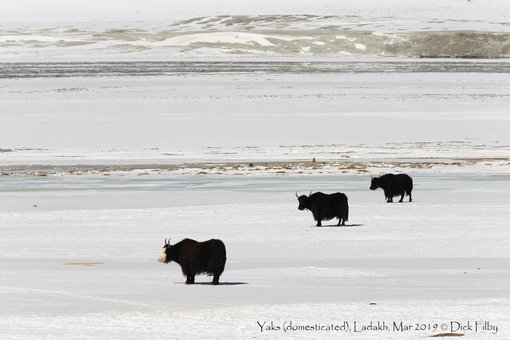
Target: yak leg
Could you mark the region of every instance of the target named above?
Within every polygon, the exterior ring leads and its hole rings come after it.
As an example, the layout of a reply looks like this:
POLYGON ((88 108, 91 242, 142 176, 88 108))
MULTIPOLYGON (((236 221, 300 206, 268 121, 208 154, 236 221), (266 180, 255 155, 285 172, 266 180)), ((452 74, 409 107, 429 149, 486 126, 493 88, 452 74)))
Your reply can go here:
POLYGON ((318 221, 316 226, 319 227, 321 226, 321 219, 322 221, 321 215, 320 208, 313 204, 309 209, 312 213, 314 220, 318 221))
POLYGON ((340 217, 337 225, 338 226, 344 226, 345 224, 345 219, 341 218, 340 217))
POLYGON ((212 284, 214 285, 218 285, 219 283, 219 279, 220 275, 218 274, 214 274, 213 280, 212 284))
POLYGON ((409 202, 412 202, 412 199, 411 192, 408 192, 409 200, 409 202))
POLYGON ((384 189, 385 199, 386 197, 386 202, 389 203, 393 201, 393 198, 391 194, 390 196, 390 191, 388 189, 384 189))
POLYGON ((404 199, 405 192, 403 192, 399 201, 399 202, 403 202, 403 197, 404 199))
POLYGON ((317 225, 315 226, 319 227, 323 225, 321 225, 321 220, 322 220, 321 216, 319 212, 315 213, 314 212, 314 217, 317 221, 317 225))
POLYGON ((386 189, 385 191, 384 189, 384 196, 386 199, 386 203, 389 203, 393 201, 393 197, 391 197, 391 196, 386 189))
POLYGON ((196 275, 187 275, 186 285, 187 284, 194 284, 195 279, 194 276, 196 275))
POLYGON ((317 215, 317 225, 315 226, 319 227, 322 226, 321 221, 321 217, 318 213, 317 215))

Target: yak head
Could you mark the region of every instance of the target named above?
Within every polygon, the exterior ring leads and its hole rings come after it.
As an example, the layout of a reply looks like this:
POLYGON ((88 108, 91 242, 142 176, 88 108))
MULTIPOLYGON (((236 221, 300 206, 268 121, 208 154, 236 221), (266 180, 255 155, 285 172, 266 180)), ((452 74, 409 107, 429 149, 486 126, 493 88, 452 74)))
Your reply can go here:
POLYGON ((298 210, 302 210, 309 209, 310 206, 309 197, 311 195, 311 191, 309 196, 304 195, 298 196, 296 191, 296 196, 298 200, 299 203, 298 210))
POLYGON ((172 253, 176 250, 173 249, 174 247, 170 245, 170 239, 167 240, 165 237, 165 243, 162 249, 162 251, 158 259, 159 262, 166 263, 171 262, 174 254, 172 253))
POLYGON ((381 187, 381 181, 379 177, 372 177, 371 180, 371 184, 370 189, 372 190, 376 190, 376 189, 381 187))

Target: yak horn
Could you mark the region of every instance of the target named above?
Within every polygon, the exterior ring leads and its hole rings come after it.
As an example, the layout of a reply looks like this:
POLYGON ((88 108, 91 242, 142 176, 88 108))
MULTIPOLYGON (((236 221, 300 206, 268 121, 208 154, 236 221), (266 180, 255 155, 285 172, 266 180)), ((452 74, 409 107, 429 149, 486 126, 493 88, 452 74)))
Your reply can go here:
POLYGON ((312 192, 311 190, 309 196, 313 193, 312 192))
POLYGON ((297 191, 295 194, 298 199, 299 197, 297 193, 297 191))

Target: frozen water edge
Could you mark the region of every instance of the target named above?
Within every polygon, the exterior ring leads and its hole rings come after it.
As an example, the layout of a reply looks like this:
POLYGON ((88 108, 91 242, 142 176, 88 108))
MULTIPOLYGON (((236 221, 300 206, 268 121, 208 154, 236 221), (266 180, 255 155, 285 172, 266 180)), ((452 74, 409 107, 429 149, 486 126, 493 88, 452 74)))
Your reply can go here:
POLYGON ((271 175, 374 174, 391 171, 396 172, 459 173, 508 173, 510 146, 499 142, 479 144, 468 141, 450 141, 445 142, 388 143, 380 146, 356 145, 319 145, 267 147, 226 147, 166 150, 153 149, 133 150, 114 150, 99 152, 83 150, 63 150, 57 153, 50 150, 10 149, 4 151, 3 164, 0 168, 0 176, 20 176, 59 177, 72 175, 121 176, 144 176, 151 175, 161 178, 174 175, 220 175, 266 176, 271 175))

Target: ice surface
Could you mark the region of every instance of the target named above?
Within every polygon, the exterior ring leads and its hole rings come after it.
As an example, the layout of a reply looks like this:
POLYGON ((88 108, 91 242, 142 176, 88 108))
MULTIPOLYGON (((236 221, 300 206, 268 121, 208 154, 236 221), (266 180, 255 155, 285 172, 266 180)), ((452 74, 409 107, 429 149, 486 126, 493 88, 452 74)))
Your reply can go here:
POLYGON ((509 214, 510 209, 509 60, 491 58, 509 57, 509 1, 328 1, 221 1, 44 0, 0 1, 0 339, 243 339, 248 338, 409 339, 454 332, 468 339, 510 339, 510 285, 509 214), (178 265, 156 262, 166 236, 174 243, 188 236, 200 240, 220 237, 227 246, 227 265, 219 286, 210 285, 211 277, 199 276, 195 286, 186 286, 178 265), (298 211, 296 195, 312 191, 343 192, 349 197, 350 214, 347 226, 337 228, 334 220, 317 229, 309 211, 298 211), (381 191, 369 191, 370 176, 390 172, 408 172, 414 179, 413 202, 386 204, 381 191), (292 326, 348 325, 348 331, 283 330, 292 326), (354 332, 370 322, 388 324, 391 330, 354 332), (478 59, 426 59, 422 57, 469 57, 478 59), (400 323, 413 326, 407 332, 394 329, 400 323))
MULTIPOLYGON (((188 339, 202 332, 216 338, 228 335, 238 337, 261 336, 281 337, 280 333, 260 333, 256 321, 307 323, 376 320, 414 322, 438 322, 488 320, 500 327, 499 336, 505 337, 508 319, 509 256, 507 230, 510 189, 508 176, 451 175, 427 176, 415 174, 414 203, 386 204, 380 191, 370 192, 368 176, 312 176, 269 178, 232 177, 208 178, 194 176, 170 178, 158 183, 148 178, 123 181, 112 177, 97 183, 92 179, 68 179, 65 187, 59 179, 45 179, 46 185, 3 192, 0 216, 3 234, 0 244, 3 275, 0 280, 2 338, 59 336, 86 338, 109 337, 115 338, 166 337, 159 332, 163 329, 188 339), (227 245, 227 266, 219 287, 209 286, 210 278, 200 276, 195 287, 187 287, 176 264, 162 265, 156 261, 165 236, 175 242, 185 237, 198 239, 221 238, 227 245), (315 229, 310 212, 298 211, 294 191, 304 192, 311 190, 341 190, 349 196, 351 211, 347 227, 333 227, 334 221, 324 223, 325 227, 315 229)), ((351 334, 349 338, 382 338, 428 336, 438 332, 351 334)), ((493 335, 487 332, 462 332, 473 338, 493 335)), ((314 334, 313 337, 334 337, 336 333, 314 334)), ((296 332, 295 336, 306 337, 306 332, 296 332)))

